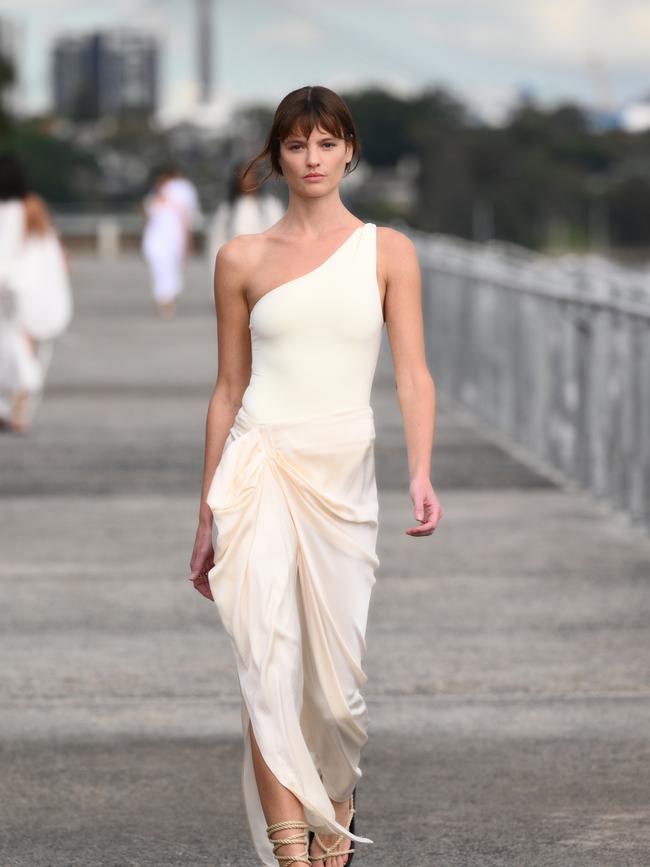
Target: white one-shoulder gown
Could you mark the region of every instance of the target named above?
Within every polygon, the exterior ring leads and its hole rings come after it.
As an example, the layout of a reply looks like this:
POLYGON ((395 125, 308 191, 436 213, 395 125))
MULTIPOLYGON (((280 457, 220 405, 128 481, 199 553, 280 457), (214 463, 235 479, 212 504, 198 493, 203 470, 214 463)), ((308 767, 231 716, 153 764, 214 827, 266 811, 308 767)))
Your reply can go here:
POLYGON ((359 765, 361 749, 367 740, 368 713, 361 689, 367 679, 362 668, 369 601, 375 580, 378 506, 374 459, 375 419, 369 400, 380 348, 383 318, 376 274, 376 225, 370 222, 358 227, 320 266, 265 293, 251 310, 252 374, 206 497, 216 524, 215 563, 208 576, 215 603, 234 650, 242 699, 242 724, 244 736, 243 793, 254 846, 264 865, 276 867, 255 780, 248 726, 250 722, 265 761, 278 780, 302 802, 307 822, 320 833, 345 833, 357 842, 372 843, 371 838, 350 834, 336 820, 330 800, 345 801, 362 775, 359 765))

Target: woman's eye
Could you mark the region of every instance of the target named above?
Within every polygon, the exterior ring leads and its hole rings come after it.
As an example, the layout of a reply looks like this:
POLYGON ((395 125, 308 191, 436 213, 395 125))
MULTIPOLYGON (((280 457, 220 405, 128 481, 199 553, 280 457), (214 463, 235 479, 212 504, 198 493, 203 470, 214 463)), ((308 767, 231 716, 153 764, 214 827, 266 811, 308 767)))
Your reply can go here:
MULTIPOLYGON (((331 149, 337 146, 335 142, 325 142, 323 144, 326 149, 331 149)), ((293 151, 302 147, 302 145, 298 143, 293 144, 289 145, 289 151, 293 151)))

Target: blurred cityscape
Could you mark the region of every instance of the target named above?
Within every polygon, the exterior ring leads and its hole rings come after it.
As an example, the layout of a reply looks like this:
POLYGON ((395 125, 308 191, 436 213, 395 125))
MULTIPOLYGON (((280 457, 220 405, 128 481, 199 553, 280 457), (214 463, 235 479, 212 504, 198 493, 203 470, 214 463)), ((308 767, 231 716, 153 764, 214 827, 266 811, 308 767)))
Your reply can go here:
MULTIPOLYGON (((385 223, 398 219, 417 229, 481 241, 500 239, 545 252, 594 250, 642 261, 650 249, 650 92, 636 95, 623 105, 614 105, 605 67, 595 62, 590 71, 594 97, 589 106, 567 102, 543 107, 530 92, 522 89, 499 125, 482 118, 447 87, 433 80, 414 96, 403 97, 380 85, 341 91, 356 120, 363 149, 363 161, 344 183, 349 205, 357 214, 385 223)), ((111 213, 126 220, 137 213, 155 167, 171 157, 198 188, 204 212, 212 212, 225 195, 229 168, 263 143, 274 104, 233 104, 222 99, 215 78, 213 35, 218 24, 211 0, 193 3, 195 101, 182 116, 170 114, 161 103, 160 71, 171 48, 154 33, 130 27, 55 34, 50 47, 50 109, 33 116, 23 113, 19 93, 21 28, 8 15, 0 19, 0 134, 2 147, 11 149, 22 159, 34 189, 49 202, 56 216, 111 213)), ((73 244, 84 223, 61 221, 60 228, 73 244)), ((277 195, 284 195, 283 185, 270 183, 277 195)))

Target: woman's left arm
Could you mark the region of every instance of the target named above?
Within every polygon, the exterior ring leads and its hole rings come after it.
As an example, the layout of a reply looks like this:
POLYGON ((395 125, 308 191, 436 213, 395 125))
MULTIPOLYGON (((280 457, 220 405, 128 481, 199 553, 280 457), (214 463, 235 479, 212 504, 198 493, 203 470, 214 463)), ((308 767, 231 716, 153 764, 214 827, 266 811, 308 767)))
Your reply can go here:
POLYGON ((402 417, 407 448, 409 479, 409 491, 413 504, 413 513, 419 525, 406 529, 406 533, 413 536, 427 536, 432 534, 442 516, 442 510, 430 479, 431 455, 434 440, 436 399, 435 385, 426 363, 421 291, 421 275, 415 245, 405 234, 388 227, 380 227, 378 231, 378 277, 385 287, 384 309, 387 333, 391 349, 398 400, 402 417))

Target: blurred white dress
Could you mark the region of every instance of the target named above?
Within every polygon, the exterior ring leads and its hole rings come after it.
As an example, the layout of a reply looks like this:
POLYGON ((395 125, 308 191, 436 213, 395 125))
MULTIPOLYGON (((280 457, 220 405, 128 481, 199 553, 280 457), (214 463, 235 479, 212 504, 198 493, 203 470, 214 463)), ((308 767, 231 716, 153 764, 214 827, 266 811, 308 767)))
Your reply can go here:
POLYGON ((216 525, 215 564, 207 575, 218 612, 231 641, 238 670, 245 749, 242 776, 245 804, 255 849, 264 866, 276 866, 256 783, 248 727, 250 722, 265 761, 278 780, 301 800, 307 823, 322 833, 345 833, 357 842, 373 843, 371 839, 348 833, 336 820, 330 798, 345 801, 361 776, 360 752, 367 739, 368 713, 361 689, 367 678, 362 668, 369 601, 375 580, 378 507, 374 460, 375 420, 369 400, 381 342, 383 316, 376 276, 376 225, 367 223, 357 228, 321 265, 266 292, 251 310, 252 373, 206 497, 216 525))
POLYGON ((165 198, 177 207, 182 215, 182 219, 189 228, 193 228, 197 227, 201 219, 201 210, 198 195, 194 184, 186 178, 182 177, 178 177, 167 180, 162 187, 162 192, 165 198))
POLYGON ((46 367, 51 357, 52 340, 63 333, 72 318, 72 297, 64 255, 58 238, 54 230, 41 235, 26 235, 24 205, 22 199, 0 203, 0 416, 8 415, 13 394, 20 391, 37 392, 43 388, 46 367), (29 345, 25 332, 31 336, 37 345, 36 355, 29 345))
POLYGON ((187 251, 188 232, 199 223, 201 214, 198 198, 194 185, 185 178, 172 178, 161 185, 160 189, 145 202, 145 209, 147 220, 142 240, 142 249, 151 271, 153 296, 159 304, 172 301, 183 290, 183 266, 187 251))

